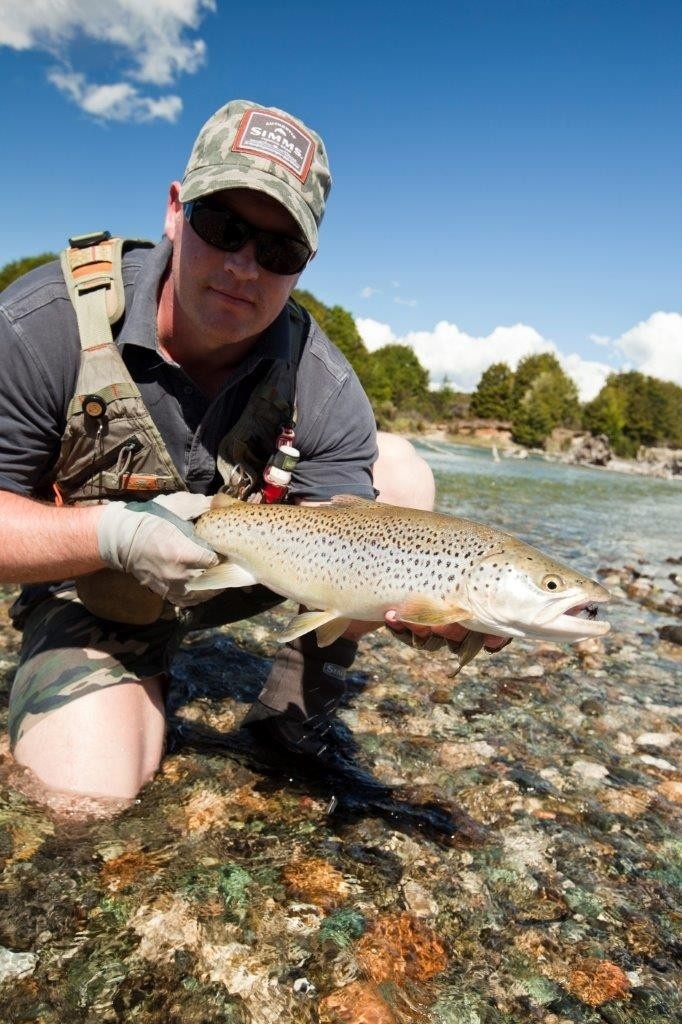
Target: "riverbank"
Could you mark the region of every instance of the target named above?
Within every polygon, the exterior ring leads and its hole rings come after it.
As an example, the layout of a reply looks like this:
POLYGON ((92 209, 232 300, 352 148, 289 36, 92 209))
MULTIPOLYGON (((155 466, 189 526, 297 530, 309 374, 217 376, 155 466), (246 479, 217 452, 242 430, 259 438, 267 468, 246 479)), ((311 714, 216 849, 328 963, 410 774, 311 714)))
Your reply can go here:
POLYGON ((443 443, 483 449, 489 451, 494 458, 522 459, 532 456, 569 465, 581 465, 610 472, 672 480, 682 478, 682 450, 663 448, 643 448, 636 459, 616 458, 605 441, 582 433, 574 435, 567 431, 562 441, 567 443, 570 436, 576 440, 563 451, 560 443, 550 445, 549 449, 529 449, 514 443, 511 439, 509 431, 485 428, 468 432, 453 432, 445 425, 429 424, 422 430, 406 429, 398 431, 411 440, 431 444, 443 443))

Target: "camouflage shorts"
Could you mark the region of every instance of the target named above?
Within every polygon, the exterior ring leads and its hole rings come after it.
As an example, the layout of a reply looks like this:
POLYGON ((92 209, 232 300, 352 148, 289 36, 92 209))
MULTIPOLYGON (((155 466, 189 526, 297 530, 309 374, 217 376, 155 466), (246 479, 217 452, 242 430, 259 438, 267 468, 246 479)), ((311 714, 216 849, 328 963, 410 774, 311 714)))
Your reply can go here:
POLYGON ((147 678, 168 672, 173 658, 188 632, 252 616, 284 600, 262 587, 252 587, 248 593, 233 590, 191 610, 179 618, 168 617, 146 626, 121 624, 95 617, 76 598, 75 591, 63 590, 40 601, 22 618, 23 638, 19 664, 10 694, 9 731, 12 748, 33 725, 54 710, 80 697, 102 688, 147 678))

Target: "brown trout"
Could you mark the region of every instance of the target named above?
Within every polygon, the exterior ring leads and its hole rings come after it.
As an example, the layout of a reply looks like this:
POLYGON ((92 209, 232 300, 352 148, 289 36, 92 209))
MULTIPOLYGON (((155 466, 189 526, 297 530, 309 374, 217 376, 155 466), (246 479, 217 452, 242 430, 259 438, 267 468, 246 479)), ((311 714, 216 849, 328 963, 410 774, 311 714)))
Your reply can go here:
POLYGON ((483 634, 572 642, 607 633, 610 624, 596 619, 598 604, 609 600, 608 591, 597 582, 560 563, 513 536, 469 520, 341 495, 322 506, 251 504, 218 495, 212 508, 196 522, 196 533, 226 559, 191 582, 191 590, 218 589, 262 584, 310 609, 294 617, 277 639, 283 643, 315 629, 320 647, 334 642, 354 619, 382 623, 386 610, 395 609, 404 622, 434 627, 456 622, 478 635, 460 660, 470 660, 483 643, 483 634))

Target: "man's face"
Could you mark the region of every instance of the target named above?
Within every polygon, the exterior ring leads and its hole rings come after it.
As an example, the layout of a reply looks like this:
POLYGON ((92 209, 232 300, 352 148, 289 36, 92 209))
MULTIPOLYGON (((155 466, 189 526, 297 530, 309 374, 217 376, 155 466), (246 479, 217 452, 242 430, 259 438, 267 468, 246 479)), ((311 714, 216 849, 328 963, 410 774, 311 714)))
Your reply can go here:
MULTIPOLYGON (((278 275, 263 269, 255 260, 255 240, 249 240, 243 248, 233 253, 225 252, 201 240, 186 220, 179 199, 179 185, 175 182, 171 187, 166 222, 166 233, 173 243, 172 272, 173 294, 173 330, 187 334, 197 355, 202 351, 214 351, 225 346, 236 346, 242 354, 279 315, 300 275, 278 275)), ((301 237, 301 231, 293 218, 283 206, 265 194, 242 188, 215 193, 211 197, 212 204, 224 204, 237 215, 259 228, 292 237, 301 237)))

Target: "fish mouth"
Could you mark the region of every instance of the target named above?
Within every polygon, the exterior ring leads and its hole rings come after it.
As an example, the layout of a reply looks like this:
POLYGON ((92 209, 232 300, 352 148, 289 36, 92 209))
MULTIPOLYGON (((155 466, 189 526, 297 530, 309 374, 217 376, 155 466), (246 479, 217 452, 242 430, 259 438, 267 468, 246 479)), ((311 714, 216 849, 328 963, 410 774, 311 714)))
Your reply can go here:
POLYGON ((599 609, 599 604, 609 599, 607 598, 594 598, 571 606, 553 620, 551 624, 552 628, 565 633, 566 637, 571 633, 577 638, 582 637, 586 638, 604 635, 610 630, 610 623, 603 620, 598 619, 599 609))
POLYGON ((564 612, 564 614, 570 616, 582 617, 588 620, 592 620, 596 619, 599 611, 597 602, 593 601, 587 601, 570 608, 564 612))

